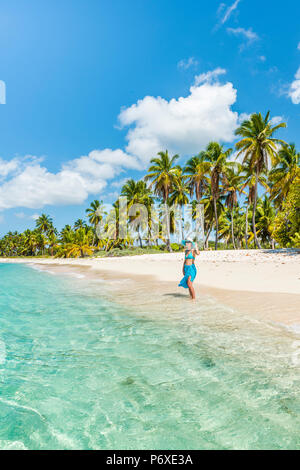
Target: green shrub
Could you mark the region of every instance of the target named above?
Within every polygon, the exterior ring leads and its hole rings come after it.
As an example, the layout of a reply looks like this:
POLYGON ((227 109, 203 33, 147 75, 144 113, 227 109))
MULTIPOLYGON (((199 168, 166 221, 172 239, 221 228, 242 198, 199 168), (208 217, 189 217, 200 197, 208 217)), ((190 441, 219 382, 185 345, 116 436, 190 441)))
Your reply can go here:
POLYGON ((177 252, 182 251, 183 247, 184 246, 177 244, 179 243, 171 243, 171 249, 175 252, 177 252))

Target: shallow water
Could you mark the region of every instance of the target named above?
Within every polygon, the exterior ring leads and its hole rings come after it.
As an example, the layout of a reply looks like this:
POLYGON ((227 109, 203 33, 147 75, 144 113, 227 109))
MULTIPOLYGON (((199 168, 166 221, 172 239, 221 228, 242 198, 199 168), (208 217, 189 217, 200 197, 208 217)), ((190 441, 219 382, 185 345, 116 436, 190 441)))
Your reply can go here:
POLYGON ((175 294, 164 295, 161 289, 152 288, 146 297, 143 285, 131 290, 133 281, 91 281, 69 276, 56 276, 24 266, 0 265, 0 448, 37 449, 300 449, 300 390, 297 335, 274 324, 250 320, 246 316, 217 304, 213 299, 207 297, 194 304, 175 294))

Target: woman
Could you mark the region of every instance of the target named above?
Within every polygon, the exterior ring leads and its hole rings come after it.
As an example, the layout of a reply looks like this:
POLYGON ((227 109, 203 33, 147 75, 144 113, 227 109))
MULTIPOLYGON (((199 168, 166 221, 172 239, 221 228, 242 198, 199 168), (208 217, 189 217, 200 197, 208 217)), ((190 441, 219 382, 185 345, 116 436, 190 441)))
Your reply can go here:
POLYGON ((185 258, 183 266, 183 274, 184 276, 179 285, 180 286, 189 289, 190 296, 192 300, 195 300, 195 291, 193 286, 193 282, 196 276, 197 272, 194 262, 195 262, 195 257, 200 253, 196 242, 195 245, 191 240, 187 240, 182 242, 185 247, 185 258))

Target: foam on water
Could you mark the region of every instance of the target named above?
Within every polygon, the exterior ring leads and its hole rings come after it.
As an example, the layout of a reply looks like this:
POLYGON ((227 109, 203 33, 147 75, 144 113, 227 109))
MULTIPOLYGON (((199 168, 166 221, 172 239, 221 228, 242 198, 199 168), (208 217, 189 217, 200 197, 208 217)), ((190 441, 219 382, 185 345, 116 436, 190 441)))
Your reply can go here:
POLYGON ((203 298, 196 305, 180 296, 166 295, 153 287, 147 297, 137 284, 136 291, 119 288, 118 295, 113 282, 102 283, 74 277, 53 276, 22 266, 0 264, 0 336, 0 421, 0 448, 61 449, 294 449, 300 449, 299 431, 300 427, 299 369, 295 346, 299 335, 275 324, 261 322, 219 305, 211 298, 203 298))
POLYGON ((0 338, 0 365, 5 363, 6 357, 6 349, 5 344, 0 338))

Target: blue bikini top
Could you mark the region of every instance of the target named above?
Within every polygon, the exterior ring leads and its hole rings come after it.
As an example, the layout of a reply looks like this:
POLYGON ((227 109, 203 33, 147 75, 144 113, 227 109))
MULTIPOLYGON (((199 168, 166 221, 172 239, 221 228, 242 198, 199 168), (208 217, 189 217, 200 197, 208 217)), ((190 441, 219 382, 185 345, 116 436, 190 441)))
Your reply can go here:
POLYGON ((185 259, 191 259, 195 260, 195 258, 192 253, 191 251, 187 256, 185 253, 185 259))

